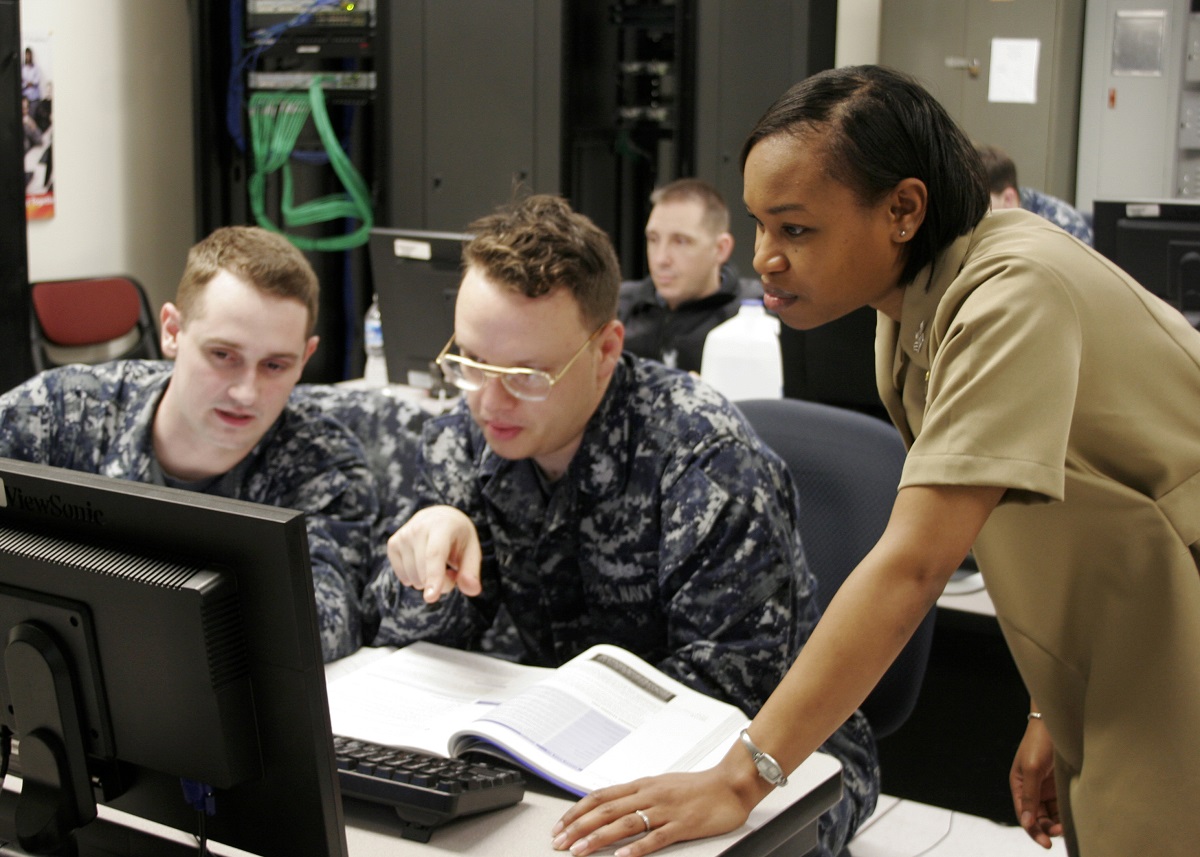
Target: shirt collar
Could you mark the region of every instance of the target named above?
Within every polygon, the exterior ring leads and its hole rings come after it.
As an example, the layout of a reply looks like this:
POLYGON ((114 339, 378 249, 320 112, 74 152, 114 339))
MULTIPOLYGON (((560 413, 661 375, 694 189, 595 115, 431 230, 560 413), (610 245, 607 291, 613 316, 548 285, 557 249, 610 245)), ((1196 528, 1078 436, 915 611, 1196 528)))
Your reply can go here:
POLYGON ((899 388, 906 364, 910 362, 926 370, 930 368, 931 356, 937 344, 934 340, 934 320, 937 309, 950 286, 960 272, 974 235, 973 230, 954 240, 932 263, 921 270, 905 290, 902 306, 898 337, 893 363, 893 382, 899 388))

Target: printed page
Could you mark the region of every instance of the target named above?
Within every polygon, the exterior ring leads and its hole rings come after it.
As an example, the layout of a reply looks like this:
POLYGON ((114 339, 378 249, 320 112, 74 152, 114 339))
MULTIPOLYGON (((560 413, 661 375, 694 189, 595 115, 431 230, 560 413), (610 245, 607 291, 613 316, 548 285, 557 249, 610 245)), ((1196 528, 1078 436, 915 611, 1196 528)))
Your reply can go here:
POLYGON ((375 660, 354 671, 329 682, 328 697, 333 734, 449 756, 449 737, 521 690, 555 670, 518 665, 489 656, 418 642, 375 660))
POLYGON ((500 705, 476 713, 476 719, 452 742, 457 756, 469 750, 476 735, 503 748, 517 760, 559 786, 579 794, 610 784, 622 783, 641 776, 680 770, 698 770, 716 763, 730 739, 748 720, 738 708, 699 693, 673 680, 632 654, 613 646, 595 646, 500 705))

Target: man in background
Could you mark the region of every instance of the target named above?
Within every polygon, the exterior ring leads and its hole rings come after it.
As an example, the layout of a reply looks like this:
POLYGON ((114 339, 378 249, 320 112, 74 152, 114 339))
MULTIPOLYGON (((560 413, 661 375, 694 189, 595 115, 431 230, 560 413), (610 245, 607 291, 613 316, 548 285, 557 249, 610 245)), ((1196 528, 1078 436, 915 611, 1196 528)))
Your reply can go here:
POLYGON ((1035 189, 1018 186, 1016 166, 1010 157, 997 146, 976 143, 975 147, 985 166, 991 197, 991 206, 993 210, 1021 208, 1039 215, 1052 222, 1090 246, 1093 242, 1093 230, 1090 221, 1085 215, 1063 200, 1035 189))
POLYGON ((645 228, 650 275, 643 280, 621 283, 618 317, 625 324, 625 348, 637 355, 662 362, 667 366, 699 373, 705 338, 710 330, 737 314, 742 299, 762 299, 762 284, 756 279, 740 280, 736 267, 729 261, 735 242, 729 230, 729 210, 717 190, 701 179, 683 178, 655 190, 650 197, 653 207, 645 228))
MULTIPOLYGON (((761 442, 737 408, 693 376, 623 352, 623 326, 616 317, 620 267, 608 236, 559 197, 533 196, 471 225, 452 336, 438 360, 446 376, 465 393, 454 411, 426 422, 419 467, 417 513, 388 540, 388 558, 364 595, 366 635, 377 645, 403 645, 420 639, 464 649, 483 648, 529 664, 555 668, 598 642, 622 646, 688 686, 754 714, 804 643, 818 618, 813 579, 799 542, 797 492, 785 463, 761 442)), ((879 770, 873 738, 859 711, 822 747, 844 763, 845 798, 820 821, 822 854, 835 855, 872 810, 879 792, 879 770)))
POLYGON ((0 396, 0 456, 305 511, 322 649, 326 661, 349 654, 361 645, 359 598, 371 549, 370 538, 378 507, 375 485, 360 443, 342 424, 322 414, 318 406, 288 400, 305 364, 317 347, 318 279, 302 253, 280 235, 255 227, 224 227, 191 248, 175 301, 161 308, 161 351, 174 362, 135 360, 58 367, 42 373, 0 396))

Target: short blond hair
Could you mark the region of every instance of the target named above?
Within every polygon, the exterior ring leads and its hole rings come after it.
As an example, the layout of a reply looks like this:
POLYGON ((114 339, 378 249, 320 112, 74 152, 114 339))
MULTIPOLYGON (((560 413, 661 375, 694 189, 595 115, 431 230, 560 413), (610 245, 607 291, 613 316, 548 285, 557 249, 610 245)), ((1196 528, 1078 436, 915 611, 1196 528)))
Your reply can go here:
POLYGON ((260 292, 280 298, 297 300, 305 306, 308 314, 307 336, 311 336, 316 328, 319 300, 319 284, 317 276, 304 254, 282 235, 259 227, 249 226, 220 227, 191 248, 188 254, 184 272, 177 290, 175 303, 185 322, 196 306, 209 282, 222 270, 239 277, 260 292))

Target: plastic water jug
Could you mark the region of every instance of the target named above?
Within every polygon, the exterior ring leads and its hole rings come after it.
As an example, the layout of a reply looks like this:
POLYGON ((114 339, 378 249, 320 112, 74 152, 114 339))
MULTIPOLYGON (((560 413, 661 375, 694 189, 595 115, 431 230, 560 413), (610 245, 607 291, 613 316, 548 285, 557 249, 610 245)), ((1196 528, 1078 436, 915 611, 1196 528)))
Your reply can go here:
POLYGON ((782 398, 782 363, 779 339, 779 320, 767 314, 760 300, 743 300, 737 314, 711 330, 706 337, 701 360, 701 377, 731 401, 759 398, 782 398))

